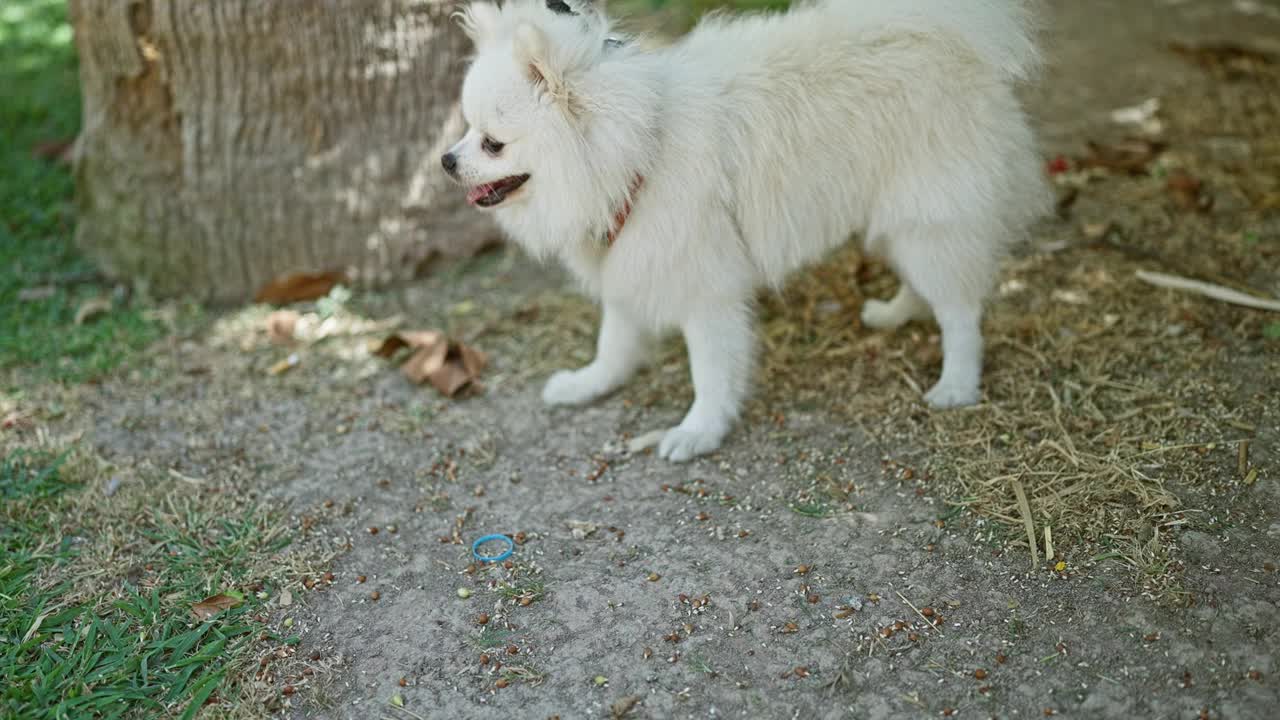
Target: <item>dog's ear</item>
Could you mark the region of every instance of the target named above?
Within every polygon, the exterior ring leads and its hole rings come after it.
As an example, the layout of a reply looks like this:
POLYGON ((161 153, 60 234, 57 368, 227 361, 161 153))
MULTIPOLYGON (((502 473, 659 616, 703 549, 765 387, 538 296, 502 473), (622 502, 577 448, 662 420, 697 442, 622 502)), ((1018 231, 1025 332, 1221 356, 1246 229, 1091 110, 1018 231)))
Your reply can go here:
POLYGON ((489 2, 472 2, 454 14, 454 17, 466 34, 477 48, 481 47, 493 38, 499 19, 500 11, 497 5, 489 2))
POLYGON ((545 32, 536 26, 528 23, 523 23, 516 28, 514 42, 516 59, 527 68, 531 82, 542 87, 550 95, 558 100, 567 101, 568 97, 563 75, 553 63, 550 42, 545 32))

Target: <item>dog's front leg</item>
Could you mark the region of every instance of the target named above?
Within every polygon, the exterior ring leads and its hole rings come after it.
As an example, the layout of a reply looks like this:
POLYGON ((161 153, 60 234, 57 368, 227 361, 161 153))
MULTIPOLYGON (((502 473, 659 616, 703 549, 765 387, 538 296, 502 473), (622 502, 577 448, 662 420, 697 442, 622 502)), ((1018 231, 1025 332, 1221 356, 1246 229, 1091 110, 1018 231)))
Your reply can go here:
POLYGON ((737 418, 748 387, 753 366, 754 348, 751 313, 745 302, 734 305, 699 309, 684 323, 683 330, 689 355, 695 394, 695 401, 680 425, 667 431, 659 445, 659 455, 675 462, 682 462, 717 449, 737 418))
POLYGON ((651 342, 651 334, 635 322, 621 309, 606 303, 603 309, 602 325, 597 342, 597 355, 590 364, 580 369, 557 371, 546 383, 542 395, 544 402, 553 405, 578 405, 590 402, 616 389, 628 380, 646 358, 651 342))

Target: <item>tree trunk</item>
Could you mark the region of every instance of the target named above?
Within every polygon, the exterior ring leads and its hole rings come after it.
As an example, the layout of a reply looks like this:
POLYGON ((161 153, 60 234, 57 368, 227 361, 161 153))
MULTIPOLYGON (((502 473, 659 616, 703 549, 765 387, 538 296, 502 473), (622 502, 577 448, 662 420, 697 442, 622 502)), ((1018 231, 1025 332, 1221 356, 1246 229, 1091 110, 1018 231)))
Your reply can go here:
POLYGON ((463 193, 448 183, 438 164, 439 155, 463 130, 457 100, 468 42, 449 17, 455 3, 439 0, 70 0, 84 99, 83 131, 77 144, 78 242, 110 276, 147 282, 155 295, 191 294, 211 301, 243 301, 273 277, 292 272, 346 270, 356 282, 379 284, 407 278, 434 256, 467 254, 498 239, 493 224, 465 205, 463 193))

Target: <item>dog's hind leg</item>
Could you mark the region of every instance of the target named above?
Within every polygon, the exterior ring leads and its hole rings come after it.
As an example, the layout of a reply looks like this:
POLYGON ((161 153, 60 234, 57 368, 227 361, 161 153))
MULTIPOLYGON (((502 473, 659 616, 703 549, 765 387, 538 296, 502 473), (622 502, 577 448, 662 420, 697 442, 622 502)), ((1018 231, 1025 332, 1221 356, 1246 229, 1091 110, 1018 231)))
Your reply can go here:
POLYGON ((868 327, 879 329, 895 329, 913 320, 927 320, 932 316, 927 302, 918 295, 904 279, 899 290, 889 302, 869 298, 864 304, 861 316, 862 324, 868 327))
POLYGON ((628 380, 647 358, 653 336, 636 323, 621 310, 605 304, 595 359, 588 365, 578 370, 563 370, 553 374, 544 387, 542 398, 545 403, 553 405, 578 405, 590 402, 616 389, 628 380))
POLYGON ((926 228, 915 228, 892 239, 889 244, 890 261, 906 285, 912 288, 930 307, 941 329, 943 352, 943 367, 940 380, 923 396, 931 407, 940 408, 973 405, 980 399, 980 384, 983 361, 983 341, 981 327, 984 299, 994 282, 998 265, 997 242, 984 237, 982 230, 933 226, 926 228))

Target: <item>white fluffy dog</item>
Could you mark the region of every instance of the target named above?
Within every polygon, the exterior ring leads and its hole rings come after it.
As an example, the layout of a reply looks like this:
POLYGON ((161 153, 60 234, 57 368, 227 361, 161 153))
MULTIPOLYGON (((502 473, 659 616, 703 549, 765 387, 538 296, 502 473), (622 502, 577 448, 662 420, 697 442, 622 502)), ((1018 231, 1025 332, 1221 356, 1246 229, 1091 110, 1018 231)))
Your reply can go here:
POLYGON ((678 328, 687 343, 696 399, 681 423, 664 434, 659 455, 680 462, 718 448, 740 412, 753 370, 753 296, 761 286, 779 288, 790 273, 861 233, 866 252, 884 258, 902 282, 891 301, 867 301, 861 316, 868 327, 891 328, 933 315, 941 329, 944 360, 940 379, 924 397, 935 409, 978 402, 982 361, 981 314, 1004 251, 1047 206, 1049 194, 1031 129, 1012 87, 1032 74, 1038 62, 1030 9, 1024 0, 818 0, 779 14, 709 17, 673 46, 653 49, 617 40, 596 0, 509 0, 502 6, 475 1, 458 15, 477 52, 462 89, 462 109, 470 129, 441 161, 475 206, 490 209, 504 230, 535 257, 557 257, 604 307, 596 357, 587 367, 555 373, 542 394, 550 404, 584 404, 617 389, 643 362, 653 337, 678 328))

